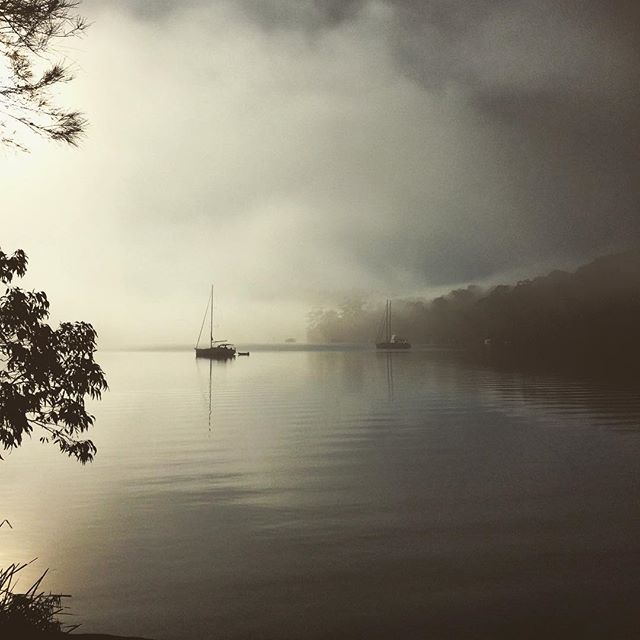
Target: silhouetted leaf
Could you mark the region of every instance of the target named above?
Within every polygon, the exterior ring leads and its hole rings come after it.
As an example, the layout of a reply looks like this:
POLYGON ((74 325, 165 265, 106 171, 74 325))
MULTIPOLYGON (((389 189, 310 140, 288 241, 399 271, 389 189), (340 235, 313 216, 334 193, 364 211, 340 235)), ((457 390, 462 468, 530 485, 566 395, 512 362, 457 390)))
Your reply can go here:
MULTIPOLYGON (((44 292, 28 292, 8 285, 0 299, 0 357, 4 364, 0 369, 0 444, 6 451, 21 446, 24 435, 30 435, 35 426, 44 431, 39 441, 55 443, 61 451, 85 463, 93 459, 97 449, 90 440, 78 438, 93 424, 94 418, 86 411, 85 397, 100 398, 107 385, 102 369, 94 360, 96 333, 91 325, 84 322, 62 323, 58 329, 53 329, 45 321, 48 317, 49 302, 44 292)), ((15 277, 25 275, 27 261, 24 251, 16 251, 11 257, 0 250, 0 281, 9 285, 15 277)))

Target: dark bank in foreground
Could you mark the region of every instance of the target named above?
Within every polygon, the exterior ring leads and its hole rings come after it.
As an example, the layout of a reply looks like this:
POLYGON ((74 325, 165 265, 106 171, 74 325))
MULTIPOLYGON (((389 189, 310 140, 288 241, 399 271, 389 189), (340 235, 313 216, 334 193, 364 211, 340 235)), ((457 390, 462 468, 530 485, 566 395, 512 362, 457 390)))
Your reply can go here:
POLYGON ((134 636, 123 636, 106 634, 80 633, 68 633, 62 632, 58 633, 36 632, 14 632, 8 631, 2 637, 8 640, 87 640, 151 640, 153 639, 134 636))

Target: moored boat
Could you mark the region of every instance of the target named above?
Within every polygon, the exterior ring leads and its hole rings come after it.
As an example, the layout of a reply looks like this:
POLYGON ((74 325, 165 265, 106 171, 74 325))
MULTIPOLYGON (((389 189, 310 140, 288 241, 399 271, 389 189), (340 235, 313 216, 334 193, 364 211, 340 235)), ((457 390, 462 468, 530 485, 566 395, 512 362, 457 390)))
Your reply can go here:
POLYGON ((235 358, 237 352, 235 346, 226 340, 213 340, 213 287, 212 285, 210 296, 205 313, 199 336, 195 348, 195 358, 202 358, 220 360, 225 360, 235 358), (209 346, 201 347, 199 345, 207 315, 207 311, 210 311, 210 337, 209 346))
POLYGON ((404 350, 411 348, 411 344, 406 339, 391 333, 391 302, 387 299, 384 320, 379 335, 379 339, 376 343, 376 348, 379 349, 404 350))

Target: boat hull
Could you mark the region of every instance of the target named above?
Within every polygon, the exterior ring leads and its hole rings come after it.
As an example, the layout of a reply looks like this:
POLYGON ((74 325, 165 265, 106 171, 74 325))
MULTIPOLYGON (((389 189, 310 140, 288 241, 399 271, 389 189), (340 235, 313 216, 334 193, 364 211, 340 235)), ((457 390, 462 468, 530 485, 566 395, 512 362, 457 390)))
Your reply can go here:
POLYGON ((377 349, 394 350, 406 350, 411 348, 411 344, 407 342, 383 342, 375 344, 377 349))
POLYGON ((202 358, 214 360, 226 360, 235 358, 237 349, 229 347, 212 347, 210 348, 195 348, 195 358, 202 358))

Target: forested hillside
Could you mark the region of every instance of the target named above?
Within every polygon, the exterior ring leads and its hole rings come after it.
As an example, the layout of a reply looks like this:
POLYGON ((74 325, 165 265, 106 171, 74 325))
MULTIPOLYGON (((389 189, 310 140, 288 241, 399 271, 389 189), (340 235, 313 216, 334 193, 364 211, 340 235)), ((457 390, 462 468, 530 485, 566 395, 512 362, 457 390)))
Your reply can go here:
MULTIPOLYGON (((414 343, 455 346, 525 358, 563 359, 568 356, 582 360, 632 360, 640 353, 640 250, 636 250, 599 258, 574 272, 554 271, 547 275, 509 285, 499 285, 486 291, 474 286, 456 290, 433 300, 402 300, 393 302, 394 331, 414 343)), ((349 300, 337 309, 313 311, 309 316, 309 340, 325 342, 374 342, 383 314, 384 302, 369 307, 359 300, 349 300)))

